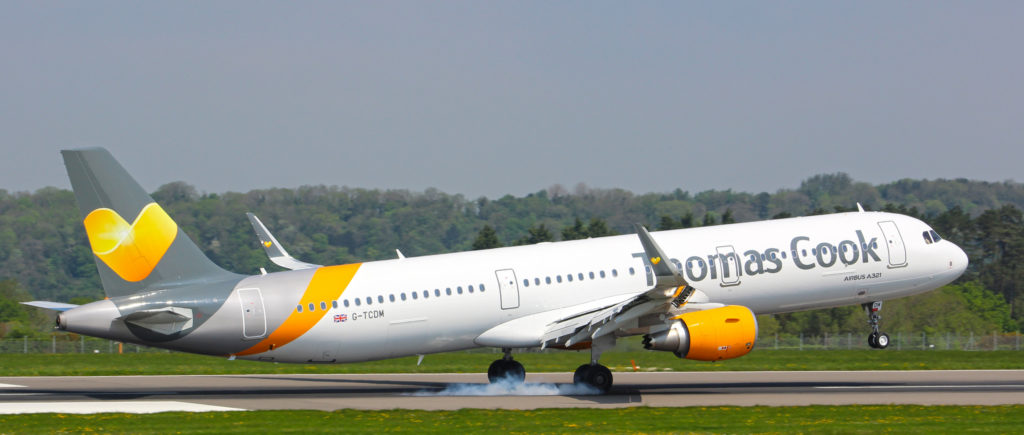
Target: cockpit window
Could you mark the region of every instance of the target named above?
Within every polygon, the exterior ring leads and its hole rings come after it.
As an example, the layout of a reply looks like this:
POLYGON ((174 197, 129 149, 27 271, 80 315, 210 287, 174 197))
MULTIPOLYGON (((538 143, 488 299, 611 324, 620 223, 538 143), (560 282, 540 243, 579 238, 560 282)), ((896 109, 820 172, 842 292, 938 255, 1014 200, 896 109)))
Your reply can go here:
POLYGON ((942 240, 938 233, 933 230, 931 230, 930 233, 934 242, 938 242, 941 240, 942 240))
POLYGON ((924 231, 922 235, 927 245, 933 243, 933 240, 930 234, 930 231, 924 231))

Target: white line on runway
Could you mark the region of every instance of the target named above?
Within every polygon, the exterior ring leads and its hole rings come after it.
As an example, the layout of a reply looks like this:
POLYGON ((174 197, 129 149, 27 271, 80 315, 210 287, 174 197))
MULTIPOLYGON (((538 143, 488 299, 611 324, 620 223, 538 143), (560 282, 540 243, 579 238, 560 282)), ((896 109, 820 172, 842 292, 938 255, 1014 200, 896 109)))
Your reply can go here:
POLYGON ((70 401, 68 402, 0 402, 0 414, 54 413, 71 414, 118 413, 133 413, 137 414, 175 411, 196 412, 219 411, 245 411, 245 409, 216 406, 176 401, 70 401))
POLYGON ((25 388, 25 386, 24 385, 6 384, 0 383, 0 388, 25 388))
POLYGON ((816 386, 813 388, 822 389, 907 389, 930 388, 1019 388, 1024 389, 1024 384, 1006 384, 1000 385, 986 384, 984 385, 895 385, 887 386, 883 385, 863 386, 816 386))

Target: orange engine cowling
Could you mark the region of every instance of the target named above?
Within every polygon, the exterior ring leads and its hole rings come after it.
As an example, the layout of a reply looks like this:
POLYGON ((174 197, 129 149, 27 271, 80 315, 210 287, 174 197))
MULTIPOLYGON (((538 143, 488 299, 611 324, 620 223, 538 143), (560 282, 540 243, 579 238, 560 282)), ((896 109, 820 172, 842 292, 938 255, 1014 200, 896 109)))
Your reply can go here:
POLYGON ((735 358, 748 354, 752 349, 757 338, 757 321, 751 310, 746 307, 734 305, 712 309, 686 313, 675 317, 669 329, 644 336, 643 344, 646 349, 674 352, 679 358, 707 361, 714 361, 735 358))

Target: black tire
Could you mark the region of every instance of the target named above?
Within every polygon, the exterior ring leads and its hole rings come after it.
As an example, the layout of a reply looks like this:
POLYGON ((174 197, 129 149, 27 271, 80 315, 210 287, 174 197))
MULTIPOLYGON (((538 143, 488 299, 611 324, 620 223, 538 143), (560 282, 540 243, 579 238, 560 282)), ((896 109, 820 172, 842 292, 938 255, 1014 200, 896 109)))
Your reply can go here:
POLYGON ((888 335, 884 333, 877 334, 875 341, 877 349, 883 349, 887 348, 890 342, 890 339, 888 335))
POLYGON ((584 377, 584 383, 596 388, 603 394, 609 391, 613 383, 613 377, 611 371, 606 367, 602 365, 592 365, 584 377))
POLYGON ((507 370, 507 361, 500 359, 495 361, 489 366, 488 373, 488 379, 490 383, 494 383, 501 379, 505 377, 505 374, 507 370))
POLYGON ((573 383, 578 384, 583 383, 585 379, 587 374, 592 366, 592 365, 588 364, 584 364, 579 366, 574 373, 573 379, 573 383))
POLYGON ((869 334, 868 339, 868 343, 871 348, 878 348, 877 339, 877 333, 873 332, 869 334))
POLYGON ((523 365, 517 361, 513 360, 506 360, 503 359, 494 361, 489 367, 488 372, 488 379, 490 383, 495 383, 501 380, 510 379, 514 382, 521 383, 525 381, 525 369, 523 365))
POLYGON ((523 365, 517 361, 513 360, 509 360, 506 369, 505 377, 511 380, 516 383, 523 383, 525 380, 525 369, 523 365))

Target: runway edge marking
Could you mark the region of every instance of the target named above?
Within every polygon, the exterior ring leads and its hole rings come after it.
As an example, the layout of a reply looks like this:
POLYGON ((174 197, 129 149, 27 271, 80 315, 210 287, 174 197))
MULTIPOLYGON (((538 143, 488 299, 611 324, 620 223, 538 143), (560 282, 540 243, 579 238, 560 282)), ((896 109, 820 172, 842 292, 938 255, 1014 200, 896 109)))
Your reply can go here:
POLYGON ((176 401, 43 401, 41 402, 0 402, 0 414, 24 414, 47 413, 73 414, 124 413, 142 414, 177 411, 192 412, 227 411, 248 411, 244 409, 176 401))

